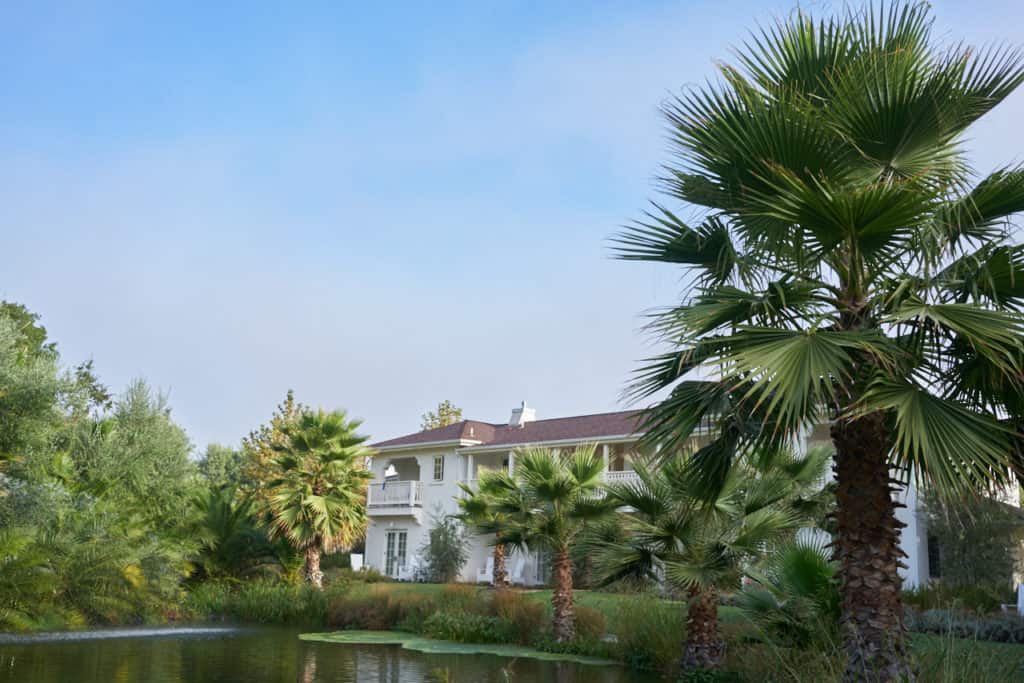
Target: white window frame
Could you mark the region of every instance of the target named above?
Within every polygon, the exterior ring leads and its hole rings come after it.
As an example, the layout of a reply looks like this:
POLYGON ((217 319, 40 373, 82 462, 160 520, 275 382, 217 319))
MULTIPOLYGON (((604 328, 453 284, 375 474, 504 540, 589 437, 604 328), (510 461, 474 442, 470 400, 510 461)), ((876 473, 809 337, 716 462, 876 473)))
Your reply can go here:
POLYGON ((433 481, 444 481, 445 458, 444 454, 438 456, 434 456, 433 465, 433 481))

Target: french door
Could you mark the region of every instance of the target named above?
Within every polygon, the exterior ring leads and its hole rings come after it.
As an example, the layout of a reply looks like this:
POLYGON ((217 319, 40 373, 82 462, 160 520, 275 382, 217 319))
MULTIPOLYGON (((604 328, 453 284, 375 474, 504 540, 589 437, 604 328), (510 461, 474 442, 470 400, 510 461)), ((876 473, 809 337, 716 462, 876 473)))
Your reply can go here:
POLYGON ((388 531, 386 534, 386 544, 385 573, 392 578, 398 578, 400 570, 406 566, 407 540, 407 531, 388 531))

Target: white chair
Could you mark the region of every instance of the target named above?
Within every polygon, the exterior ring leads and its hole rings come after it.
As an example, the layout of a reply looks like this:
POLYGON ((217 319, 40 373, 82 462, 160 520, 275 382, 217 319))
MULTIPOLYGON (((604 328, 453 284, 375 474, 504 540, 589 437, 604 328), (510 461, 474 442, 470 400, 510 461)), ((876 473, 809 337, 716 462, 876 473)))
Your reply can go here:
POLYGON ((364 557, 363 554, 352 553, 350 555, 351 569, 357 572, 363 570, 363 561, 364 557))
POLYGON ((509 575, 509 582, 515 585, 519 585, 523 584, 523 576, 526 564, 525 560, 522 556, 518 556, 509 575))
POLYGON ((410 582, 415 580, 417 571, 417 567, 414 563, 411 562, 399 568, 397 577, 399 581, 406 581, 410 582))
POLYGON ((478 570, 477 575, 477 583, 493 583, 494 563, 493 556, 488 556, 484 568, 478 570))

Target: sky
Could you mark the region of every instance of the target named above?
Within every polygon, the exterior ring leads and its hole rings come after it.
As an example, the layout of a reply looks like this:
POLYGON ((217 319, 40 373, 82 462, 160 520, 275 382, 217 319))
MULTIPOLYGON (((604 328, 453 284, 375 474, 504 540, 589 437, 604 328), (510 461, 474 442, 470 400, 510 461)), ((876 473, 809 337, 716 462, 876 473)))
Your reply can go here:
MULTIPOLYGON (((702 82, 755 27, 792 12, 796 2, 686 1, 667 2, 209 3, 7 2, 0 6, 0 296, 37 311, 68 365, 92 358, 100 377, 116 392, 140 376, 162 390, 199 451, 212 441, 231 444, 266 420, 289 388, 308 405, 347 409, 376 440, 418 430, 421 414, 449 398, 475 419, 502 423, 523 399, 543 418, 622 409, 622 390, 639 360, 658 351, 640 331, 643 311, 673 302, 682 288, 678 270, 611 260, 608 239, 657 197, 653 180, 668 156, 658 105, 673 94, 702 82)), ((1024 4, 1012 0, 936 1, 937 36, 945 42, 1024 44, 1024 4)), ((979 171, 1024 160, 1024 92, 1019 92, 974 128, 968 147, 979 171)), ((811 12, 826 12, 842 3, 802 2, 811 12)))

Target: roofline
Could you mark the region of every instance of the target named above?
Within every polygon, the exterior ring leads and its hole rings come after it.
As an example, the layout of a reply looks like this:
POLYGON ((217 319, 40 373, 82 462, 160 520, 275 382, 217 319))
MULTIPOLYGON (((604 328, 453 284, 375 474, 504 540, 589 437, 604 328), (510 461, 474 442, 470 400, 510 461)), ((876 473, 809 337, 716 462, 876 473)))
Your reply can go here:
POLYGON ((640 433, 629 433, 627 434, 600 435, 592 437, 559 439, 500 444, 486 444, 476 447, 461 448, 459 452, 467 454, 496 451, 506 451, 529 446, 539 446, 597 443, 601 442, 610 443, 626 442, 640 439, 644 435, 640 433))
POLYGON ((398 444, 389 446, 385 445, 379 446, 371 446, 376 452, 389 452, 403 450, 410 450, 428 447, 447 445, 459 447, 464 446, 472 446, 483 442, 477 440, 457 438, 458 439, 452 439, 406 444, 398 444))

